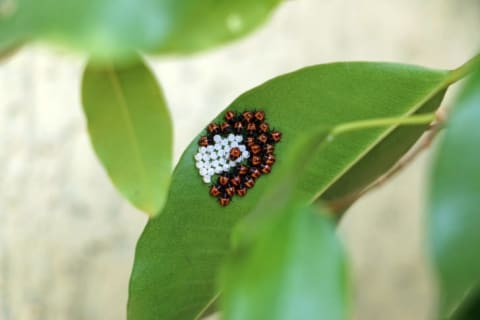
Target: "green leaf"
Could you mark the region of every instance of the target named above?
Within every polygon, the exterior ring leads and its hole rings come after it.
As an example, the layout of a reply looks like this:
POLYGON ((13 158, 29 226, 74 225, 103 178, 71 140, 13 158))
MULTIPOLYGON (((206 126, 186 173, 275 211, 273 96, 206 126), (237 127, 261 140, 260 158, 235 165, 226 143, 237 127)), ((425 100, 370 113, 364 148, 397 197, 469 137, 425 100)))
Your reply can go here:
POLYGON ((87 66, 83 76, 82 91, 82 98, 91 140, 98 157, 104 166, 117 189, 135 206, 151 215, 158 213, 165 203, 170 180, 172 155, 172 126, 170 116, 161 90, 153 74, 139 58, 135 64, 121 67, 112 64, 99 67, 90 62, 87 66))
POLYGON ((92 0, 74 1, 52 0, 19 0, 14 2, 15 6, 5 14, 0 26, 0 43, 16 40, 43 39, 90 51, 96 57, 104 58, 119 57, 123 58, 128 57, 137 50, 161 53, 191 53, 224 43, 243 36, 257 27, 268 17, 270 13, 281 1, 277 0, 242 0, 228 1, 206 0, 201 1, 193 0, 92 0))
MULTIPOLYGON (((214 280, 220 263, 230 248, 229 241, 233 226, 255 206, 262 190, 268 187, 276 174, 275 166, 270 176, 260 179, 245 198, 235 200, 227 208, 222 208, 208 193, 208 189, 201 180, 194 165, 193 156, 197 149, 197 137, 183 154, 173 174, 173 181, 166 206, 160 215, 148 223, 138 243, 130 284, 128 314, 130 319, 193 319, 216 294, 214 280)), ((277 163, 281 164, 287 146, 295 142, 304 132, 319 127, 332 127, 342 123, 372 118, 401 117, 420 112, 431 112, 440 105, 445 89, 452 80, 450 72, 396 64, 380 63, 333 63, 306 68, 274 79, 240 96, 226 109, 241 111, 255 108, 265 110, 269 124, 283 132, 283 138, 276 148, 277 163)), ((299 196, 309 202, 328 193, 330 199, 342 198, 354 190, 361 190, 384 172, 376 168, 389 169, 426 129, 424 125, 406 128, 391 126, 343 134, 333 139, 320 151, 310 153, 311 163, 300 177, 299 196), (337 187, 340 180, 344 187, 337 187)), ((220 120, 225 113, 221 113, 216 120, 220 120)))
POLYGON ((432 171, 429 202, 429 243, 440 290, 440 311, 441 315, 448 314, 461 305, 463 298, 480 284, 480 256, 478 248, 480 241, 480 151, 479 147, 480 135, 480 71, 470 81, 456 104, 448 122, 446 132, 439 146, 434 163, 432 171))
POLYGON ((456 309, 450 319, 459 320, 465 320, 480 319, 480 292, 477 287, 477 290, 472 290, 464 297, 461 305, 456 309))
POLYGON ((277 213, 276 218, 253 244, 239 246, 230 257, 222 273, 222 315, 225 320, 238 320, 243 319, 258 320, 273 319, 277 320, 298 319, 307 320, 312 319, 325 319, 334 320, 347 318, 348 286, 345 261, 342 248, 335 235, 334 224, 323 214, 310 209, 290 206, 277 213))
POLYGON ((273 187, 264 189, 256 207, 235 229, 234 248, 221 272, 222 310, 222 319, 260 319, 345 319, 348 312, 349 292, 343 250, 335 235, 334 225, 325 212, 317 211, 297 204, 296 193, 299 180, 299 173, 303 172, 311 160, 308 156, 312 151, 319 151, 325 146, 329 130, 319 128, 312 133, 307 133, 286 150, 285 156, 270 184, 273 187))

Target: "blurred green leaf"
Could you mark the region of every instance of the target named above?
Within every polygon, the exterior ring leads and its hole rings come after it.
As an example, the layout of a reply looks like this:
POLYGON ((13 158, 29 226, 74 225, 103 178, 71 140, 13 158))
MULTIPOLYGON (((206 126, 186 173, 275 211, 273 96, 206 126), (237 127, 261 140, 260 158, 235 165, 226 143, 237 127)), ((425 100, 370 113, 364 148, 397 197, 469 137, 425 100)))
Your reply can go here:
POLYGON ((222 274, 222 315, 225 320, 234 320, 247 319, 251 320, 324 319, 334 320, 347 318, 348 311, 348 285, 343 250, 335 235, 334 224, 322 213, 306 208, 289 206, 278 212, 275 218, 253 244, 238 246, 228 260, 222 274))
POLYGON ((74 1, 52 0, 21 0, 13 1, 7 0, 11 5, 0 23, 0 43, 16 40, 43 39, 78 48, 87 50, 96 57, 105 58, 119 57, 124 58, 130 57, 132 52, 139 50, 160 53, 191 53, 224 43, 243 36, 260 25, 281 0, 237 0, 231 1, 205 0, 201 1, 193 0, 92 0, 74 1))
MULTIPOLYGON (((216 294, 214 282, 220 263, 230 248, 230 237, 233 226, 255 207, 263 189, 270 186, 277 172, 275 166, 270 176, 259 179, 246 197, 234 200, 228 207, 223 208, 208 194, 208 188, 201 180, 195 167, 193 157, 197 149, 197 137, 185 151, 174 172, 173 179, 166 206, 160 215, 148 223, 137 245, 135 261, 130 283, 128 313, 129 319, 193 319, 216 294)), ((383 63, 353 63, 326 64, 307 68, 276 78, 240 96, 226 109, 240 111, 255 109, 265 110, 268 122, 283 133, 283 138, 275 150, 279 166, 286 155, 286 147, 294 143, 306 132, 318 127, 332 127, 342 123, 372 118, 401 117, 420 112, 430 112, 437 108, 448 85, 452 81, 450 72, 433 70, 412 66, 383 63)), ((309 154, 311 161, 304 173, 299 175, 300 184, 295 196, 307 203, 327 193, 330 199, 337 199, 364 188, 394 164, 425 130, 425 125, 405 128, 391 126, 343 134, 328 142, 320 151, 309 154), (342 180, 343 188, 336 186, 342 180)), ((215 120, 222 120, 223 112, 215 120)))
POLYGON ((271 187, 264 190, 258 204, 248 216, 235 228, 234 249, 221 273, 222 309, 222 318, 227 320, 238 319, 264 320, 269 319, 344 319, 348 313, 349 291, 343 250, 335 234, 333 221, 329 221, 326 213, 296 205, 297 201, 295 196, 300 173, 304 170, 311 160, 308 156, 313 150, 318 151, 325 145, 329 130, 318 129, 313 133, 305 133, 285 154, 284 160, 277 169, 277 174, 270 183, 271 187))
POLYGON ((255 239, 262 232, 262 228, 269 223, 278 212, 282 212, 293 203, 299 204, 298 186, 301 182, 301 178, 312 161, 310 154, 321 151, 328 144, 328 140, 334 139, 332 132, 332 128, 318 126, 299 135, 296 140, 286 147, 283 153, 282 161, 277 164, 275 168, 276 173, 271 175, 268 185, 264 185, 257 193, 257 201, 248 214, 235 226, 232 238, 234 244, 241 242, 249 242, 249 239, 255 239))
POLYGON ((440 143, 433 166, 432 172, 429 202, 429 241, 440 288, 440 311, 442 315, 448 314, 461 305, 463 298, 480 284, 480 256, 478 248, 480 241, 480 151, 479 145, 480 137, 480 72, 471 78, 451 114, 445 135, 440 143))
POLYGON ((82 99, 91 140, 98 157, 104 166, 117 189, 135 206, 151 215, 157 214, 164 205, 170 180, 172 155, 172 126, 170 116, 161 90, 154 76, 145 64, 139 59, 135 64, 120 67, 113 64, 97 66, 92 63, 88 64, 84 73, 82 88, 82 99))

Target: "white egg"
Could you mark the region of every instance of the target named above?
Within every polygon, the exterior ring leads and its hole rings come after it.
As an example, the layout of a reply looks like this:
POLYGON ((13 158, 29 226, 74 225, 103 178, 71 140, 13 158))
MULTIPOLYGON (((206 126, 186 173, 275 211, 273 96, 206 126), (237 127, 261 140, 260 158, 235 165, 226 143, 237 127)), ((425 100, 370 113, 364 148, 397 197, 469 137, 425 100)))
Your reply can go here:
POLYGON ((214 135, 213 139, 215 141, 213 142, 218 142, 222 140, 222 139, 220 135, 214 135))
POLYGON ((242 151, 242 156, 244 159, 248 159, 250 156, 250 155, 249 151, 244 151, 243 153, 242 151))
POLYGON ((210 176, 207 176, 203 177, 203 179, 204 183, 208 183, 207 184, 211 183, 211 177, 210 176))
POLYGON ((237 135, 235 138, 238 143, 239 141, 239 143, 243 141, 243 136, 241 135, 237 135))

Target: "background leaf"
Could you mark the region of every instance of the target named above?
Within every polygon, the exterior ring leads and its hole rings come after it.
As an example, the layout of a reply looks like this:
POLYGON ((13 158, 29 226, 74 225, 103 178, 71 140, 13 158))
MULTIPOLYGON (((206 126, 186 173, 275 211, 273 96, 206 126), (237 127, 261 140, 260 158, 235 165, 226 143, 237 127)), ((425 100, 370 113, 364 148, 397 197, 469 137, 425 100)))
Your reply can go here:
POLYGON ((277 174, 269 184, 273 187, 265 189, 256 207, 235 229, 234 248, 221 272, 222 310, 222 319, 306 319, 344 319, 348 313, 348 285, 343 250, 335 235, 334 224, 324 212, 296 205, 296 192, 300 174, 308 165, 311 159, 307 156, 312 150, 319 151, 325 144, 330 130, 318 128, 311 133, 306 133, 287 150, 282 162, 277 169, 277 174))
POLYGON ((236 249, 229 259, 224 269, 222 279, 222 304, 223 318, 227 320, 248 319, 252 320, 281 319, 327 319, 332 320, 345 319, 348 313, 347 302, 347 281, 344 256, 341 246, 335 235, 334 224, 323 214, 307 208, 297 208, 289 206, 284 212, 277 212, 276 218, 254 243, 249 246, 243 245, 236 249))
POLYGON ((10 42, 16 39, 21 41, 40 38, 87 50, 97 57, 107 58, 131 56, 132 52, 138 50, 161 53, 189 53, 208 48, 240 37, 254 29, 264 21, 280 0, 240 0, 228 1, 206 0, 94 0, 73 1, 52 0, 17 0, 14 9, 1 21, 0 43, 10 42))
POLYGON ((99 67, 91 63, 87 66, 83 77, 82 90, 82 99, 91 140, 98 157, 104 166, 117 189, 135 206, 151 215, 157 213, 163 206, 165 201, 170 179, 172 155, 172 126, 170 116, 162 93, 153 75, 145 64, 140 59, 133 65, 119 67, 112 64, 99 67))
POLYGON ((478 248, 480 241, 480 172, 479 168, 480 160, 480 151, 479 147, 480 135, 480 73, 477 73, 469 82, 452 113, 447 125, 447 130, 439 147, 433 167, 432 172, 429 202, 429 242, 440 288, 440 313, 445 314, 451 312, 460 305, 464 297, 474 292, 480 283, 480 256, 478 248))
MULTIPOLYGON (((227 208, 222 208, 208 193, 208 188, 201 180, 195 168, 193 156, 197 149, 197 137, 184 153, 173 174, 173 181, 166 206, 160 215, 148 223, 137 245, 135 261, 130 283, 128 317, 132 319, 193 319, 215 295, 215 279, 220 263, 230 248, 230 237, 233 226, 255 206, 263 189, 268 187, 276 174, 275 166, 270 176, 259 179, 255 186, 244 199, 235 199, 227 208)), ((277 163, 281 163, 287 146, 292 144, 305 132, 317 127, 330 127, 343 123, 362 119, 405 116, 418 112, 430 112, 438 106, 449 83, 449 73, 411 66, 383 63, 335 63, 306 68, 274 79, 240 96, 226 109, 241 111, 255 108, 265 110, 269 124, 283 132, 283 140, 275 147, 277 163)), ((411 146, 424 130, 425 126, 410 127, 397 129, 391 126, 345 134, 330 141, 321 151, 310 153, 311 163, 300 177, 299 197, 308 202, 321 196, 341 179, 348 182, 344 192, 339 188, 331 194, 338 198, 356 189, 362 189, 381 174, 375 167, 388 168, 411 146), (350 171, 373 151, 376 155, 365 168, 366 172, 350 171), (398 136, 403 133, 405 140, 398 136)), ((225 113, 221 113, 216 120, 220 120, 225 113)))

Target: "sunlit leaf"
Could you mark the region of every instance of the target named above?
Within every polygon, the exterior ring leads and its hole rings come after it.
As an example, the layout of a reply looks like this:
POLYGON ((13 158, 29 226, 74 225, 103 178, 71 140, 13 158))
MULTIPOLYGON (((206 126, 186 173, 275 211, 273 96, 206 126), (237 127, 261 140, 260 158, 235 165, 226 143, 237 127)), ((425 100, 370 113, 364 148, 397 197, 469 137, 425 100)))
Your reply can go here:
POLYGON ((82 92, 82 99, 90 136, 94 149, 116 187, 132 204, 151 215, 158 213, 165 203, 170 179, 172 155, 172 126, 170 116, 161 90, 149 68, 139 59, 135 64, 121 67, 111 64, 100 67, 91 63, 87 66, 83 77, 82 92))
MULTIPOLYGON (((135 261, 130 284, 128 314, 130 319, 190 319, 195 317, 216 294, 214 281, 220 264, 230 247, 230 237, 233 226, 255 207, 262 190, 268 187, 276 174, 275 167, 269 176, 260 179, 244 198, 235 200, 226 208, 220 207, 215 199, 209 196, 207 187, 201 180, 195 167, 193 157, 197 149, 197 137, 185 151, 174 172, 171 188, 166 206, 160 215, 148 223, 137 245, 135 261)), ((335 63, 311 67, 278 77, 240 96, 226 109, 240 111, 255 109, 265 110, 269 124, 283 132, 283 140, 276 147, 277 166, 281 163, 288 146, 309 130, 319 127, 330 127, 342 123, 364 119, 388 117, 399 117, 421 112, 431 112, 438 107, 451 79, 450 73, 411 66, 383 63, 335 63)), ((389 126, 345 134, 334 139, 318 152, 313 152, 309 155, 312 161, 301 176, 297 196, 308 202, 323 196, 329 201, 341 198, 368 185, 398 160, 425 130, 425 126, 402 128, 389 126)), ((223 118, 223 111, 216 120, 223 118)))
POLYGON ((435 158, 431 180, 431 188, 429 200, 429 242, 440 290, 440 313, 448 315, 461 305, 464 298, 474 293, 480 282, 480 256, 478 247, 480 240, 480 152, 479 144, 480 138, 480 72, 470 80, 449 118, 446 131, 435 158))

